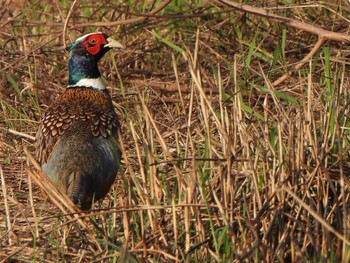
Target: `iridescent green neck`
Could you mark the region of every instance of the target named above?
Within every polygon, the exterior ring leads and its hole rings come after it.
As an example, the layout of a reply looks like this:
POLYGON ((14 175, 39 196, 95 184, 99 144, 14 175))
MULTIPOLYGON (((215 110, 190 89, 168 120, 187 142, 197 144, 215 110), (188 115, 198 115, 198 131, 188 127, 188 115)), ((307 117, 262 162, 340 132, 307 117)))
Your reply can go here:
POLYGON ((71 86, 77 84, 80 80, 85 79, 96 79, 100 77, 101 75, 98 69, 98 62, 99 58, 88 56, 83 56, 77 55, 73 52, 70 59, 69 64, 69 85, 71 86))

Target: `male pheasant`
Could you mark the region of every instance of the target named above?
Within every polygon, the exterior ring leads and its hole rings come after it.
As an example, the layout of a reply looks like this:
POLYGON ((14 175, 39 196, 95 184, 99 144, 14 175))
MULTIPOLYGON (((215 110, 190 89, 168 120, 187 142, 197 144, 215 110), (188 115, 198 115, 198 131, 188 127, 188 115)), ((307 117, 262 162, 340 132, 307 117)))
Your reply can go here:
POLYGON ((68 195, 77 206, 84 210, 91 209, 92 202, 103 198, 108 192, 115 179, 119 167, 121 155, 118 142, 118 134, 119 124, 117 115, 114 110, 111 98, 102 79, 98 67, 98 61, 112 48, 124 48, 120 43, 110 38, 104 33, 97 32, 85 35, 79 38, 66 50, 70 51, 69 72, 69 84, 63 94, 58 97, 46 111, 43 116, 37 132, 36 141, 36 157, 43 170, 56 184, 60 189, 68 195))

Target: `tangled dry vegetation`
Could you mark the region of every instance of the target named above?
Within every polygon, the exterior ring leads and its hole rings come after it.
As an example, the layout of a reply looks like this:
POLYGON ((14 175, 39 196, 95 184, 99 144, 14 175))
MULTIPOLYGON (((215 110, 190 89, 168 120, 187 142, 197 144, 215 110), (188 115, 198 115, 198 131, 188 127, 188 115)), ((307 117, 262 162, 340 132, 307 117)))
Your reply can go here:
MULTIPOLYGON (((349 258, 349 234, 350 119, 349 43, 338 41, 323 41, 304 65, 296 67, 313 49, 319 36, 256 14, 237 11, 219 1, 172 1, 156 14, 121 26, 107 23, 140 17, 161 5, 161 1, 136 0, 133 6, 106 1, 95 4, 79 0, 66 20, 71 6, 64 1, 42 1, 26 1, 22 7, 15 1, 4 1, 0 10, 1 71, 0 80, 1 107, 0 158, 1 162, 0 219, 0 259, 9 262, 59 262, 140 261, 163 262, 186 261, 190 262, 229 261, 303 262, 308 261, 346 262, 349 258), (83 33, 100 30, 118 39, 128 47, 124 52, 111 52, 100 64, 122 123, 123 165, 117 179, 107 198, 87 214, 63 213, 27 173, 36 170, 24 150, 33 151, 33 138, 41 113, 64 88, 67 82, 67 55, 63 48, 63 29, 67 20, 67 44, 83 33), (94 27, 96 21, 106 22, 106 26, 94 27)), ((349 8, 333 1, 299 6, 269 1, 264 10, 335 32, 347 34, 349 30, 349 8)), ((244 1, 256 7, 259 1, 244 1)))

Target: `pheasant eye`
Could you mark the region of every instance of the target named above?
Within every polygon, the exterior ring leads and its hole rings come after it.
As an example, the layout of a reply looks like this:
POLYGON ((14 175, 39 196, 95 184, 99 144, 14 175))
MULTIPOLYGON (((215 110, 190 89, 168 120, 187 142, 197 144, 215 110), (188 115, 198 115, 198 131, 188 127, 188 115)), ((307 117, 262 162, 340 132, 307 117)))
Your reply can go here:
POLYGON ((97 43, 97 39, 93 38, 92 37, 89 41, 90 46, 91 45, 95 45, 97 43))

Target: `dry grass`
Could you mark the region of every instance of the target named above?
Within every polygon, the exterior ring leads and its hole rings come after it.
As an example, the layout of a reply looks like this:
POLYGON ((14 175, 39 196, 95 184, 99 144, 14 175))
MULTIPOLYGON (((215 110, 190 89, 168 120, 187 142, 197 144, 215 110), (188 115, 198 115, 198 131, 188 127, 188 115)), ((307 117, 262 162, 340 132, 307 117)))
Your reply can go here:
MULTIPOLYGON (((0 138, 1 184, 0 197, 0 260, 12 262, 22 261, 57 262, 137 261, 168 262, 178 261, 201 262, 213 261, 298 262, 310 261, 345 262, 349 259, 349 226, 350 124, 349 47, 347 43, 328 42, 307 65, 295 72, 294 67, 310 50, 317 41, 317 37, 294 29, 272 24, 264 18, 236 12, 222 6, 207 3, 177 4, 175 0, 157 17, 140 23, 108 28, 77 28, 68 30, 69 43, 82 33, 98 29, 114 36, 128 47, 124 52, 111 52, 99 65, 111 87, 111 91, 122 125, 123 166, 107 198, 88 214, 63 214, 28 176, 28 169, 33 170, 23 149, 33 150, 33 137, 42 111, 64 88, 67 82, 67 55, 62 48, 62 31, 69 6, 65 1, 31 1, 17 9, 3 3, 0 14, 1 71, 0 80, 1 107, 0 138), (291 73, 287 81, 275 88, 271 83, 287 72, 291 73)), ((348 8, 331 2, 320 5, 276 9, 277 13, 338 32, 348 32, 348 8)), ((87 1, 81 1, 73 13, 69 27, 88 22, 125 19, 150 11, 153 1, 135 1, 136 6, 118 5, 108 1, 92 5, 87 1)))

